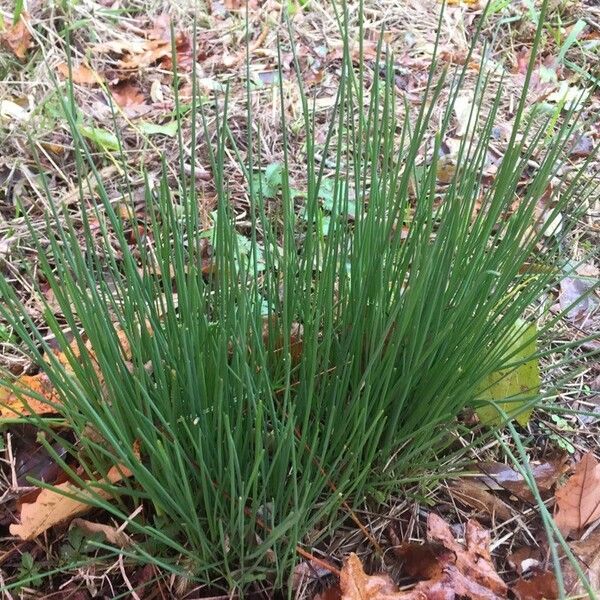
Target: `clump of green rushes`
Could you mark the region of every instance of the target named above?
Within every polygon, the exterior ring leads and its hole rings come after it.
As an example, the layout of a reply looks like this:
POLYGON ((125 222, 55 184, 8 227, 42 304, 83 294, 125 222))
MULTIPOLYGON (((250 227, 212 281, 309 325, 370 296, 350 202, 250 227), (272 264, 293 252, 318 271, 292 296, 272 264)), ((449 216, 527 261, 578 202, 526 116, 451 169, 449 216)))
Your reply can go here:
MULTIPOLYGON (((352 503, 431 468, 460 412, 475 405, 479 383, 512 359, 539 296, 560 277, 557 237, 544 235, 553 218, 534 226, 536 204, 563 163, 577 116, 570 114, 560 126, 529 109, 524 96, 517 107, 510 141, 494 179, 485 183, 486 156, 502 94, 501 87, 492 89, 483 68, 477 84, 469 131, 458 151, 456 173, 440 193, 437 160, 466 71, 458 69, 435 136, 429 134, 445 83, 432 74, 420 105, 414 111, 397 96, 391 58, 377 57, 383 68, 367 80, 365 62, 352 63, 347 29, 342 75, 326 143, 317 149, 312 100, 302 94, 306 157, 306 194, 300 201, 289 180, 288 125, 282 116, 281 221, 277 223, 265 209, 265 178, 255 177, 260 157, 238 149, 228 126, 227 95, 217 98, 216 134, 206 136, 218 205, 212 232, 201 231, 193 173, 185 174, 183 149, 178 187, 170 185, 166 164, 156 185, 146 176, 144 235, 131 238, 78 131, 72 104, 65 106, 76 144, 78 166, 95 169, 97 206, 77 226, 65 211, 47 215, 46 247, 37 233, 39 270, 51 288, 61 316, 46 307, 43 328, 34 323, 9 282, 0 275, 1 313, 55 386, 75 443, 45 426, 47 439, 59 438, 71 457, 60 464, 87 490, 114 465, 122 465, 133 474, 110 488, 114 499, 94 502, 126 525, 137 544, 128 553, 204 580, 242 587, 274 573, 276 586, 282 585, 297 557, 296 546, 313 543, 332 528, 342 502, 352 503), (251 196, 251 231, 244 240, 234 227, 225 151, 238 156, 251 196), (215 250, 211 273, 202 268, 202 249, 208 236, 215 250), (517 187, 533 155, 538 165, 525 190, 517 187), (47 345, 48 329, 69 361, 66 366, 47 345), (320 199, 327 184, 332 204, 325 215, 320 199), (69 466, 75 459, 88 475, 82 478, 69 466), (334 161, 335 173, 326 177, 325 160, 334 161), (431 157, 417 168, 418 157, 431 157)), ((556 201, 555 214, 583 206, 591 187, 584 169, 570 177, 556 201)), ((207 130, 204 109, 194 93, 191 140, 196 138, 196 122, 207 130)), ((248 149, 258 146, 252 128, 248 126, 248 149)))

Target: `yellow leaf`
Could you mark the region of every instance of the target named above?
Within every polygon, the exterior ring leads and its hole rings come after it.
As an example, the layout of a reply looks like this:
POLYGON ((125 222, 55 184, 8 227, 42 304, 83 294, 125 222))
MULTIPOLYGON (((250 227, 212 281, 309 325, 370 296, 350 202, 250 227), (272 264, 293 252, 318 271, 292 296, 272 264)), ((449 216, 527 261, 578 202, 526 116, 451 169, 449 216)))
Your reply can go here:
MULTIPOLYGON (((506 354, 508 363, 515 363, 526 360, 519 367, 499 370, 485 377, 479 386, 476 398, 483 401, 494 402, 510 415, 512 415, 520 425, 525 426, 531 417, 532 409, 523 410, 523 406, 530 400, 538 395, 541 382, 538 360, 535 358, 527 361, 527 359, 536 353, 536 324, 531 324, 523 329, 521 320, 514 326, 522 331, 506 354), (521 347, 526 340, 531 340, 520 351, 511 356, 516 348, 521 347), (510 400, 517 397, 519 400, 510 400)), ((502 418, 492 404, 479 407, 476 412, 483 423, 492 426, 501 424, 502 418)))

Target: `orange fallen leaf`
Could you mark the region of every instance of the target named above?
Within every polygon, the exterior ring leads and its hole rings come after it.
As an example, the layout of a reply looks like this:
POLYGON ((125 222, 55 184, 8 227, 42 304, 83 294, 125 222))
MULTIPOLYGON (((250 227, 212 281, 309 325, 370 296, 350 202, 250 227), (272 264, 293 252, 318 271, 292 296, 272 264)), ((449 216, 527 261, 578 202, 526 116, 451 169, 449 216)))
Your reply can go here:
POLYGON ((14 418, 20 416, 25 416, 35 414, 39 415, 57 413, 59 406, 59 398, 47 376, 43 372, 32 376, 28 375, 24 375, 18 378, 14 384, 17 389, 22 390, 22 394, 13 391, 7 387, 0 387, 0 418, 14 418), (43 401, 27 394, 27 390, 45 399, 43 401))
POLYGON ((557 526, 565 537, 570 534, 574 537, 579 537, 583 528, 600 518, 600 464, 591 450, 581 460, 576 466, 573 474, 563 486, 557 489, 555 496, 557 510, 554 518, 557 526))
MULTIPOLYGON (((77 84, 90 86, 97 85, 101 79, 99 74, 84 64, 82 63, 78 65, 72 65, 71 73, 72 81, 77 84)), ((67 63, 61 63, 57 65, 57 71, 63 78, 68 79, 69 77, 69 67, 67 63)))
MULTIPOLYGON (((14 418, 19 416, 51 414, 58 413, 60 408, 60 397, 45 373, 41 372, 35 375, 23 375, 14 382, 13 387, 18 391, 13 391, 8 387, 0 386, 0 418, 14 418), (43 401, 28 394, 27 389, 35 395, 40 396, 43 401)), ((132 355, 129 340, 126 333, 119 329, 116 333, 123 352, 124 359, 129 361, 132 355)), ((93 347, 88 339, 83 346, 91 359, 100 382, 105 381, 97 361, 93 347)), ((63 367, 66 373, 73 374, 73 369, 66 353, 56 351, 56 357, 63 367)), ((76 359, 80 358, 81 352, 78 343, 74 340, 70 345, 70 349, 76 359)))
POLYGON ((28 26, 29 16, 27 12, 22 12, 18 21, 8 30, 0 35, 0 42, 16 56, 20 60, 25 60, 29 49, 31 48, 33 44, 28 26))
MULTIPOLYGON (((9 529, 11 534, 23 540, 32 540, 50 528, 84 513, 92 508, 90 502, 96 495, 108 500, 112 493, 100 488, 95 488, 94 494, 82 489, 70 482, 66 482, 55 486, 51 489, 42 489, 33 503, 25 503, 21 505, 20 524, 11 524, 9 529), (75 499, 64 495, 64 492, 79 497, 75 499)), ((122 466, 113 467, 108 471, 106 480, 98 482, 115 484, 127 477, 131 476, 131 471, 122 466)))

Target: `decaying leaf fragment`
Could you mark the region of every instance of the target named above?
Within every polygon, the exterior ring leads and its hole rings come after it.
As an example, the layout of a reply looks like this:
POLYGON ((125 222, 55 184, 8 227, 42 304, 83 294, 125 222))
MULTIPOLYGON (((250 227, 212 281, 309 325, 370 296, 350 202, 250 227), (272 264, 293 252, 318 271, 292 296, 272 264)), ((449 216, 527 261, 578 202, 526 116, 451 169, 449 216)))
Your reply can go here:
POLYGON ((576 466, 573 474, 563 486, 557 489, 555 495, 557 510, 554 518, 557 526, 565 536, 580 537, 583 528, 600 518, 600 465, 593 452, 589 451, 576 466))
MULTIPOLYGON (((574 555, 579 559, 579 563, 590 585, 593 590, 600 590, 600 531, 596 531, 583 540, 571 542, 569 545, 574 555)), ((583 583, 579 577, 570 561, 565 559, 563 563, 563 573, 566 593, 570 597, 580 597, 585 598, 588 596, 583 583)))
POLYGON ((555 575, 553 571, 536 569, 534 573, 527 578, 523 577, 519 578, 513 585, 511 589, 517 600, 553 600, 559 597, 558 587, 555 575))

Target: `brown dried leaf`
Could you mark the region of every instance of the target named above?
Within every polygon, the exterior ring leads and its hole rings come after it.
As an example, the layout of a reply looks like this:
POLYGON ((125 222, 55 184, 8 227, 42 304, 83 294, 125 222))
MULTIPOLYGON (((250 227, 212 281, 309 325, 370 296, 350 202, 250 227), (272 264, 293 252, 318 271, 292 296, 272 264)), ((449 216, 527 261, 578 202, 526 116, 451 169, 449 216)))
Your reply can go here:
POLYGON ((22 12, 20 17, 16 24, 6 31, 0 34, 0 40, 1 44, 11 51, 19 60, 25 60, 29 49, 31 48, 33 44, 28 26, 29 16, 27 12, 22 12))
MULTIPOLYGON (((54 489, 43 489, 32 503, 24 503, 21 507, 20 523, 10 525, 10 534, 25 540, 32 540, 48 529, 54 526, 86 512, 93 507, 85 500, 91 500, 93 496, 88 492, 69 482, 54 486, 54 489), (76 500, 54 490, 59 490, 65 493, 77 496, 81 499, 76 500)), ((107 481, 101 482, 114 484, 131 475, 130 471, 122 467, 112 467, 107 474, 107 481)), ((94 494, 105 499, 111 498, 110 492, 97 487, 94 494)))
POLYGON ((585 526, 600 518, 600 464, 591 450, 581 460, 576 466, 573 474, 566 483, 556 491, 555 496, 557 510, 554 518, 557 526, 566 537, 572 533, 573 537, 577 537, 585 526))
POLYGON ((442 518, 430 512, 428 519, 427 530, 428 541, 436 541, 455 553, 455 565, 449 565, 444 569, 457 595, 469 597, 473 600, 506 597, 507 587, 494 569, 488 547, 490 542, 489 532, 484 529, 474 520, 467 521, 465 534, 466 548, 455 540, 450 527, 442 518))
POLYGON ((169 56, 171 52, 171 43, 167 40, 152 40, 139 39, 131 41, 116 40, 94 45, 93 50, 98 54, 111 53, 121 55, 122 57, 118 64, 121 69, 129 70, 133 70, 149 66, 156 62, 169 56))
POLYGON ((513 585, 511 590, 518 600, 554 600, 559 597, 558 586, 554 572, 546 570, 536 570, 531 577, 526 578, 520 577, 513 585))
POLYGON ((109 543, 121 547, 127 547, 131 542, 129 536, 115 527, 105 524, 98 523, 79 518, 75 518, 71 523, 70 528, 76 527, 88 534, 94 534, 98 533, 102 534, 109 543))
MULTIPOLYGON (((72 66, 71 74, 73 82, 77 84, 91 86, 96 85, 101 81, 101 77, 96 71, 81 63, 82 64, 72 66)), ((68 79, 69 77, 69 68, 67 63, 61 63, 57 65, 57 71, 63 78, 68 79)))
POLYGON ((420 582, 409 591, 399 591, 388 575, 367 576, 357 555, 352 554, 345 563, 341 573, 340 582, 342 593, 342 600, 454 600, 459 597, 474 600, 502 600, 506 598, 508 590, 506 585, 494 570, 488 548, 489 544, 489 533, 473 520, 468 521, 466 529, 466 547, 456 541, 448 524, 435 514, 430 513, 428 520, 427 542, 418 552, 413 544, 402 546, 397 550, 414 575, 431 575, 432 577, 420 582), (412 549, 419 557, 411 560, 409 553, 412 549), (424 561, 422 568, 418 563, 419 559, 424 561))
POLYGON ((394 553, 402 562, 402 572, 415 579, 436 579, 442 576, 443 569, 443 565, 454 560, 454 553, 450 550, 451 556, 443 556, 449 552, 445 547, 440 544, 430 543, 425 544, 413 543, 405 543, 394 548, 394 553))
POLYGON ((512 509, 501 499, 490 493, 482 484, 464 479, 460 479, 453 483, 450 488, 451 494, 462 503, 478 511, 487 513, 493 518, 498 518, 505 521, 511 519, 513 515, 512 509))
POLYGON ((323 590, 315 596, 313 600, 342 600, 342 594, 341 590, 339 586, 335 585, 327 588, 323 590))

